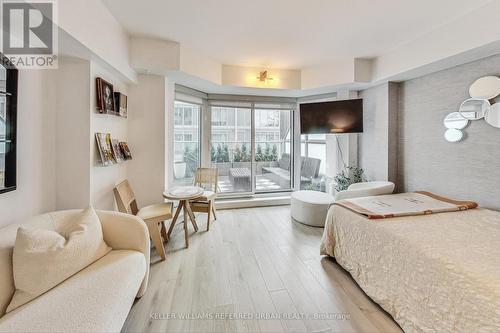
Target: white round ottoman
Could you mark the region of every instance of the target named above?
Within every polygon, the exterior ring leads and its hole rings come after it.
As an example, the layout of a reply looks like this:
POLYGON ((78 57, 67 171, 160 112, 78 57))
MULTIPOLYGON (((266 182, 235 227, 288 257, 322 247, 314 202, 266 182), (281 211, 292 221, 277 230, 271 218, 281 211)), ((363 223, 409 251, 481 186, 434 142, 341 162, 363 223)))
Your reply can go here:
POLYGON ((318 227, 324 227, 329 206, 335 201, 333 196, 326 193, 315 191, 303 190, 301 191, 293 192, 291 196, 291 215, 292 219, 303 224, 318 227))

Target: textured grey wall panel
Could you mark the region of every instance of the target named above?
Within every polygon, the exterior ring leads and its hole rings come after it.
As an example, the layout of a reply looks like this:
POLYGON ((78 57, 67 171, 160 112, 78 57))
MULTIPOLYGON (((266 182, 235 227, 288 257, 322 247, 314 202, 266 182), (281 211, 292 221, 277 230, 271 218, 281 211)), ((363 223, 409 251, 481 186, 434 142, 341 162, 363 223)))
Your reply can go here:
POLYGON ((444 140, 443 118, 449 113, 457 110, 461 102, 469 97, 467 88, 479 77, 487 75, 500 75, 500 54, 485 59, 428 75, 401 83, 399 89, 399 106, 398 121, 399 125, 398 174, 398 181, 406 191, 425 190, 452 197, 477 200, 484 207, 500 209, 500 129, 493 128, 482 120, 472 122, 465 130, 466 136, 463 142, 449 143, 444 140))
POLYGON ((388 180, 396 182, 397 178, 397 171, 398 125, 397 121, 398 101, 398 84, 394 83, 387 83, 365 90, 360 93, 360 97, 363 98, 363 106, 364 128, 363 132, 359 137, 358 159, 360 166, 364 169, 369 180, 388 180))

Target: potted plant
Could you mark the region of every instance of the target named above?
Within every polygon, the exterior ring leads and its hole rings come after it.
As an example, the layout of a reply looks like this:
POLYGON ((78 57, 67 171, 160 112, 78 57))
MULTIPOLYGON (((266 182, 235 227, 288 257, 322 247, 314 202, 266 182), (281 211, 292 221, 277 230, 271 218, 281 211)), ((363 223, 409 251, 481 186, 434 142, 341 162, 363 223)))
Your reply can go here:
POLYGON ((185 178, 186 174, 186 163, 183 161, 175 161, 174 164, 174 175, 176 179, 180 179, 185 178))
POLYGON ((347 190, 350 185, 352 184, 366 181, 366 177, 364 175, 364 171, 362 168, 355 166, 348 166, 334 177, 334 188, 336 192, 347 190))

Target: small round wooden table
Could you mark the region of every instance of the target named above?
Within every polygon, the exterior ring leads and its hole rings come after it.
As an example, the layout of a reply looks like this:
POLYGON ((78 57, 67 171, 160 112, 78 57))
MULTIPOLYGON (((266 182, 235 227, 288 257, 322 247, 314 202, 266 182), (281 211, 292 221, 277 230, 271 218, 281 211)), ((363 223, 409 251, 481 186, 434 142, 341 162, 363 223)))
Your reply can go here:
POLYGON ((167 240, 169 240, 174 227, 176 223, 181 210, 183 210, 184 218, 184 227, 185 239, 186 249, 189 245, 188 236, 188 220, 190 220, 194 228, 195 232, 198 232, 198 228, 194 214, 191 209, 189 202, 191 200, 196 199, 203 195, 204 191, 202 188, 195 186, 184 186, 180 187, 177 187, 167 191, 163 195, 165 199, 180 201, 176 211, 169 228, 167 235, 167 240))

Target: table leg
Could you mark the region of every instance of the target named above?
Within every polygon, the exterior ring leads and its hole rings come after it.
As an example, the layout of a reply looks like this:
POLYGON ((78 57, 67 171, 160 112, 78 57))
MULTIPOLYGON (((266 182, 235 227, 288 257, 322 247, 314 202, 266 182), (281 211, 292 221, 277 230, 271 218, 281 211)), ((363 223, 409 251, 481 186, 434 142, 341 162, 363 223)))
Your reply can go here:
POLYGON ((198 227, 196 221, 195 216, 190 206, 189 201, 186 201, 185 208, 187 211, 192 223, 195 230, 196 233, 198 231, 198 227))
POLYGON ((169 240, 170 238, 170 236, 176 223, 180 212, 183 206, 183 201, 180 201, 174 216, 171 222, 169 229, 167 234, 169 240))
POLYGON ((190 247, 189 246, 188 233, 188 212, 186 208, 187 207, 187 203, 186 201, 182 201, 183 203, 183 207, 184 219, 183 224, 184 224, 185 242, 186 248, 190 247))

